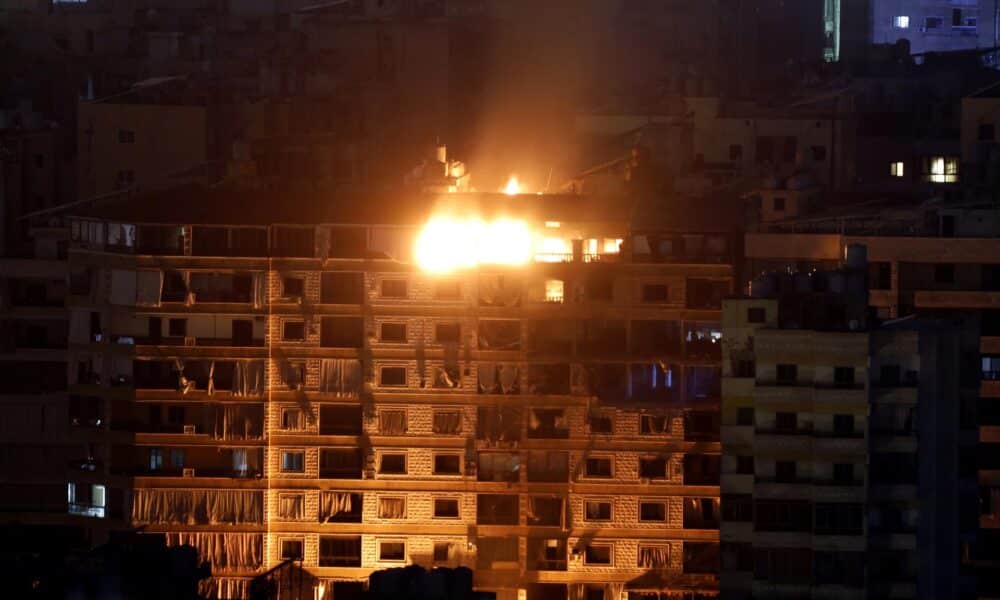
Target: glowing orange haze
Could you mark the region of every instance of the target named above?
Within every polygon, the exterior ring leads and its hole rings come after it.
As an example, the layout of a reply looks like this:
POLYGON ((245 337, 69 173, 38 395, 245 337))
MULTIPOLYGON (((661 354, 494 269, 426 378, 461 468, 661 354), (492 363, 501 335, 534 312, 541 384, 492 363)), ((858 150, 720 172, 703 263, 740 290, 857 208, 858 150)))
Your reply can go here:
POLYGON ((422 269, 430 272, 445 273, 464 268, 471 268, 481 264, 504 265, 524 265, 532 259, 532 235, 526 221, 513 219, 499 219, 489 222, 478 218, 459 218, 440 216, 430 219, 416 239, 415 260, 422 269))

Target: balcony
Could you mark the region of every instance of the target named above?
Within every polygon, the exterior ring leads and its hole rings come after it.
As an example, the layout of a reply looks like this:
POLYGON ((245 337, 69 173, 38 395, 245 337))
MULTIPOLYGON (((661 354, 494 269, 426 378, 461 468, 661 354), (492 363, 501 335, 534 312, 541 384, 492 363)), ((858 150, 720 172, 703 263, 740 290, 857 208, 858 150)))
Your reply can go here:
POLYGON ((1000 291, 919 291, 914 293, 914 303, 916 308, 943 309, 993 309, 1000 308, 1000 291))

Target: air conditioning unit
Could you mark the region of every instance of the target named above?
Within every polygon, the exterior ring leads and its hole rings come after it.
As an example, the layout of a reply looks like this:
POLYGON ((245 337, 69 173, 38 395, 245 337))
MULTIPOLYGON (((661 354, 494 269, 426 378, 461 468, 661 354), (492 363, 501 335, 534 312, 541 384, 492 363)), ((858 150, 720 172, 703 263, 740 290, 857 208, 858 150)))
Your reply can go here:
POLYGON ((195 469, 193 468, 183 468, 182 472, 182 476, 186 478, 191 478, 195 477, 195 469))
POLYGON ((184 339, 184 346, 195 346, 196 344, 196 338, 192 336, 185 336, 184 339))
POLYGON ((187 424, 183 426, 183 433, 186 435, 191 435, 196 434, 196 426, 192 424, 187 424))

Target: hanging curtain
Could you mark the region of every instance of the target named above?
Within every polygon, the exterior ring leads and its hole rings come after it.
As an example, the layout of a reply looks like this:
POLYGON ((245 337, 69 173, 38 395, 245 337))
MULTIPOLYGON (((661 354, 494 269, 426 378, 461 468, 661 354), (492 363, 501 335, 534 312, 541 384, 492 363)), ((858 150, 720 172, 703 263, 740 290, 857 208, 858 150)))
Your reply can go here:
POLYGON ((437 434, 454 434, 460 432, 461 418, 461 414, 456 411, 438 411, 434 413, 433 431, 437 434))
POLYGON ((266 305, 267 301, 267 272, 254 272, 252 275, 252 292, 253 308, 260 309, 266 305))
POLYGON ((214 381, 215 361, 213 360, 210 364, 206 392, 208 396, 214 395, 215 389, 214 381))
POLYGON ((480 393, 489 394, 496 393, 498 380, 498 368, 496 364, 492 363, 480 363, 478 366, 478 389, 480 393))
POLYGON ((249 490, 184 490, 150 489, 139 488, 133 493, 132 514, 132 524, 164 523, 194 525, 203 524, 230 524, 263 523, 263 497, 261 491, 249 490))
POLYGON ((221 440, 245 440, 262 438, 263 408, 260 404, 215 404, 215 415, 214 438, 221 440))
POLYGON ((379 518, 390 519, 401 519, 405 517, 405 498, 397 497, 379 497, 378 514, 379 518))
POLYGON ((239 360, 234 362, 232 391, 232 395, 238 397, 261 396, 264 392, 264 380, 265 366, 263 360, 239 360))
POLYGON ((638 563, 641 568, 665 568, 669 566, 669 548, 665 546, 639 546, 638 563))
POLYGON ((513 365, 500 365, 498 371, 498 376, 501 394, 510 394, 517 393, 518 388, 519 376, 518 366, 513 365))
POLYGON ((606 584, 605 591, 605 598, 613 600, 618 600, 623 596, 625 585, 623 582, 612 582, 606 584))
POLYGON ((322 492, 320 497, 319 518, 319 522, 325 522, 341 513, 348 513, 352 512, 352 495, 349 493, 335 492, 322 492))
POLYGON ((136 306, 142 306, 155 307, 160 305, 163 283, 163 272, 159 270, 141 270, 137 272, 136 283, 136 306))
POLYGON ((278 512, 279 518, 294 520, 301 520, 304 515, 304 495, 300 494, 279 495, 278 512))
POLYGON ((178 387, 182 392, 182 394, 186 394, 192 391, 196 388, 196 382, 192 379, 187 378, 184 373, 185 363, 179 359, 174 359, 174 369, 177 373, 178 379, 178 387))
POLYGON ((320 392, 335 394, 339 397, 355 397, 360 394, 362 386, 362 376, 361 361, 352 359, 322 359, 320 367, 320 392))
POLYGON ((433 387, 438 388, 453 389, 459 387, 460 383, 460 373, 457 367, 453 368, 445 366, 434 366, 433 387))
POLYGON ((407 429, 406 416, 406 412, 402 410, 384 410, 379 412, 379 431, 384 435, 401 435, 405 434, 407 429))

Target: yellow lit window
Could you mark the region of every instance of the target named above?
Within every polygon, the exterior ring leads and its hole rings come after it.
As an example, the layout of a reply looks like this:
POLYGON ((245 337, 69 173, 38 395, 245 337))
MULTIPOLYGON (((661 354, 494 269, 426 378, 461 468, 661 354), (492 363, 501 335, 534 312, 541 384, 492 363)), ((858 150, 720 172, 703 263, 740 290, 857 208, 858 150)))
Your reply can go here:
POLYGON ((545 285, 545 302, 562 303, 564 300, 564 282, 561 280, 556 280, 546 280, 545 285))
POLYGON ((622 239, 612 238, 604 238, 604 254, 618 254, 620 251, 620 247, 623 241, 622 239))
POLYGON ((891 176, 896 177, 904 177, 904 162, 900 161, 897 161, 890 164, 890 172, 891 176))
POLYGON ((935 183, 954 183, 958 181, 959 162, 957 157, 934 156, 928 159, 926 164, 927 168, 925 169, 928 181, 935 183))

